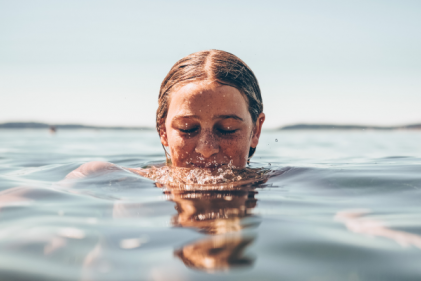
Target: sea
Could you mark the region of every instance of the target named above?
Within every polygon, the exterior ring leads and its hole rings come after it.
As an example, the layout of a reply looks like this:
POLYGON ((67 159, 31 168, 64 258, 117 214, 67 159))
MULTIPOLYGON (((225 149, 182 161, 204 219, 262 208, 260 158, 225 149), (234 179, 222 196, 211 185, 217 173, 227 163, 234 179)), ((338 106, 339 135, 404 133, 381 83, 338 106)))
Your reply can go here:
POLYGON ((233 188, 228 186, 179 188, 164 185, 124 169, 118 169, 69 184, 64 177, 82 164, 92 161, 107 161, 123 168, 149 167, 165 163, 165 155, 156 132, 152 130, 59 130, 54 134, 42 129, 26 130, 0 129, 0 280, 27 281, 72 280, 124 281, 136 280, 227 280, 390 281, 421 280, 421 131, 373 131, 365 130, 343 131, 284 131, 268 130, 263 133, 249 168, 270 171, 264 180, 233 188))

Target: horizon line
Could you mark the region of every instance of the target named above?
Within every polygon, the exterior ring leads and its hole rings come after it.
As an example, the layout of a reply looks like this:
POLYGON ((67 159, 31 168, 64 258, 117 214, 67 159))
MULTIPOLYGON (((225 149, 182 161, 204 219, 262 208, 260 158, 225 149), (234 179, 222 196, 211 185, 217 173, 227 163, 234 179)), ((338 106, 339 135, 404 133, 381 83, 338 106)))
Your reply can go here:
MULTIPOLYGON (((56 124, 40 122, 5 122, 0 124, 0 129, 47 129, 53 127, 63 129, 94 129, 135 130, 154 130, 156 127, 148 126, 112 126, 92 125, 76 123, 66 123, 56 124)), ((346 123, 339 124, 331 123, 299 123, 264 129, 267 130, 287 130, 310 129, 377 129, 382 130, 405 129, 421 129, 421 122, 417 123, 409 123, 401 125, 392 125, 387 126, 381 125, 365 125, 346 123)))

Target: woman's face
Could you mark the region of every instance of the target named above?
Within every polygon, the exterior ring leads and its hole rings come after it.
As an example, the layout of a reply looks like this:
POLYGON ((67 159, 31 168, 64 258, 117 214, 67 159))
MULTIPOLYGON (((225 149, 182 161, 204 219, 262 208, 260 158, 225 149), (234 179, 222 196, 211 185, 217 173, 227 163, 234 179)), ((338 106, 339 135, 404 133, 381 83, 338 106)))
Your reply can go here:
POLYGON ((171 92, 169 98, 169 108, 164 128, 160 131, 162 145, 169 147, 173 165, 179 167, 205 167, 214 168, 230 163, 240 169, 246 165, 249 149, 257 146, 262 126, 265 116, 261 113, 256 123, 253 124, 246 100, 239 90, 233 87, 205 81, 187 84, 171 92))

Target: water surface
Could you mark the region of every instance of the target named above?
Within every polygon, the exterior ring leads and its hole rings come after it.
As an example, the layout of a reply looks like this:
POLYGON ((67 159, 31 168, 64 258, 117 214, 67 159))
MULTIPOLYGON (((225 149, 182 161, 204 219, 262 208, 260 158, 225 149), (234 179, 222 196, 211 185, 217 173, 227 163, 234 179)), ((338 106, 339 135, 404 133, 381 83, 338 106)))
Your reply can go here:
POLYGON ((155 131, 59 131, 55 136, 40 130, 1 130, 0 138, 0 280, 351 280, 421 280, 421 132, 390 131, 386 132, 264 131, 251 166, 255 168, 264 167, 276 172, 267 181, 234 189, 203 190, 199 189, 184 190, 157 184, 153 181, 124 170, 119 170, 68 185, 61 182, 67 174, 85 162, 96 160, 108 161, 122 167, 140 167, 163 162, 165 158, 155 131))

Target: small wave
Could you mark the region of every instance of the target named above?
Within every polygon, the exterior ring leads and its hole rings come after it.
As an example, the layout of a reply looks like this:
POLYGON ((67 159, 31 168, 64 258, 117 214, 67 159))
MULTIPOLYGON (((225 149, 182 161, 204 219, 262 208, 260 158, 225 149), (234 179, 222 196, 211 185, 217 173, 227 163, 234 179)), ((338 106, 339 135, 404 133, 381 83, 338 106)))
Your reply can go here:
POLYGON ((283 169, 272 169, 264 167, 237 169, 231 165, 224 166, 217 169, 201 168, 184 168, 168 166, 164 166, 157 167, 153 166, 146 170, 145 177, 146 177, 155 181, 160 185, 166 186, 172 188, 177 188, 187 190, 223 190, 240 188, 246 185, 263 183, 267 181, 270 177, 278 175, 286 171, 283 169))

